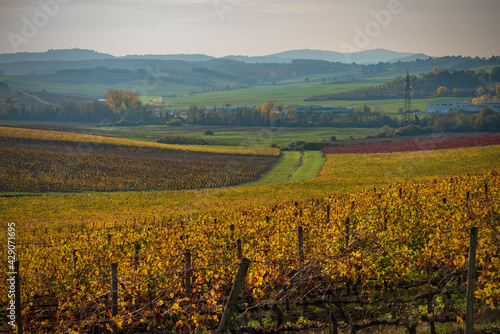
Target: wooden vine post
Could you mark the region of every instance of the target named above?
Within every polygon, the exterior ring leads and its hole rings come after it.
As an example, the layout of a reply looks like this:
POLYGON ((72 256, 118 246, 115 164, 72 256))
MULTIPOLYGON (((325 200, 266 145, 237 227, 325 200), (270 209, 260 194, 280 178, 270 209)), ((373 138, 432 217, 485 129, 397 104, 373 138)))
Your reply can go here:
POLYGON ((112 274, 112 286, 111 290, 112 306, 112 316, 115 317, 118 313, 118 277, 117 279, 118 272, 117 267, 118 269, 118 265, 117 263, 113 263, 111 264, 112 274))
POLYGON ((329 314, 329 328, 328 333, 331 334, 337 334, 338 332, 337 325, 337 321, 333 312, 332 303, 332 296, 329 296, 328 302, 329 314))
POLYGON ((19 334, 23 334, 22 310, 21 295, 20 276, 20 272, 19 261, 15 261, 14 266, 16 267, 14 268, 15 274, 14 273, 15 281, 15 293, 14 291, 15 297, 15 316, 17 328, 17 333, 19 334))
POLYGON ((298 251, 300 265, 304 263, 304 259, 303 242, 303 228, 300 224, 298 227, 298 251))
POLYGON ((467 285, 467 290, 466 313, 466 334, 471 334, 473 333, 474 301, 475 276, 476 272, 476 251, 478 240, 478 227, 471 227, 470 235, 469 258, 468 276, 467 285))
POLYGON ((241 261, 243 257, 241 242, 241 239, 237 239, 236 241, 237 249, 237 259, 241 261))
POLYGON ((217 331, 217 334, 223 334, 227 333, 229 325, 231 321, 232 316, 237 312, 237 306, 238 298, 240 294, 243 287, 245 278, 251 261, 246 258, 242 258, 239 267, 238 271, 231 290, 230 296, 228 301, 217 331))
POLYGON ((192 294, 191 277, 191 270, 192 272, 191 263, 191 252, 190 250, 186 250, 185 255, 186 272, 185 279, 185 283, 186 297, 190 298, 192 294))

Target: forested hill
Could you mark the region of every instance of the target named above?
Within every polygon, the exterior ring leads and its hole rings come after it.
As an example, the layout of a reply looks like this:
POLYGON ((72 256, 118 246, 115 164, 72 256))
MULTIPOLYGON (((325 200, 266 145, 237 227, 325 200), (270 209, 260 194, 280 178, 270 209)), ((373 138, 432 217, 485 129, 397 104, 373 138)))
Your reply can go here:
MULTIPOLYGON (((500 66, 494 68, 490 74, 483 71, 465 70, 444 70, 436 66, 432 72, 418 76, 411 76, 412 98, 424 98, 441 96, 454 97, 472 97, 476 96, 477 90, 483 86, 483 91, 481 95, 487 92, 488 89, 496 89, 496 84, 500 83, 500 66)), ((398 77, 382 85, 358 89, 336 93, 310 96, 304 101, 339 100, 359 100, 392 99, 400 99, 405 97, 405 77, 398 77)))

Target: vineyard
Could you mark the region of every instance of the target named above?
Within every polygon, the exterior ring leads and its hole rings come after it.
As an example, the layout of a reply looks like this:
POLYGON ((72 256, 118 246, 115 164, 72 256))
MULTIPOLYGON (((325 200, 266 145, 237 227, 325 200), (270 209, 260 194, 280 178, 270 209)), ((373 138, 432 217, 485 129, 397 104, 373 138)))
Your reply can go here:
POLYGON ((449 149, 463 147, 470 147, 494 145, 500 145, 500 136, 496 135, 497 136, 487 136, 463 138, 451 138, 427 140, 397 141, 385 142, 374 144, 356 145, 332 147, 324 148, 324 153, 329 154, 358 153, 386 153, 399 152, 424 151, 442 149, 449 149))
POLYGON ((163 144, 153 142, 141 141, 119 138, 107 137, 103 136, 104 133, 108 134, 108 132, 102 132, 98 130, 82 130, 83 133, 77 133, 58 131, 41 130, 18 128, 0 126, 0 137, 13 138, 24 140, 58 141, 80 143, 85 144, 80 148, 83 150, 90 144, 97 146, 104 144, 120 146, 128 146, 152 148, 168 149, 184 151, 205 152, 212 153, 269 155, 275 156, 279 154, 278 150, 271 148, 244 146, 213 146, 209 147, 192 145, 188 146, 183 145, 163 144))
POLYGON ((0 191, 9 192, 56 192, 79 191, 115 191, 184 189, 220 187, 239 184, 255 180, 272 168, 278 159, 278 155, 261 154, 215 153, 201 151, 175 149, 165 145, 135 145, 117 142, 101 143, 70 140, 66 138, 54 138, 50 139, 30 138, 5 134, 0 131, 0 191))
POLYGON ((0 224, 14 221, 24 226, 44 231, 49 227, 49 233, 69 232, 81 225, 97 228, 108 228, 118 222, 144 221, 154 216, 158 217, 218 211, 223 209, 227 211, 239 211, 278 204, 286 201, 333 196, 344 193, 354 193, 369 189, 385 187, 390 184, 412 180, 422 180, 483 172, 500 169, 500 145, 480 147, 413 152, 369 154, 328 154, 318 177, 307 181, 289 183, 186 190, 76 193, 61 193, 39 196, 12 196, 0 197, 0 224))
MULTIPOLYGON (((157 332, 200 333, 215 332, 223 313, 238 267, 250 261, 240 298, 232 307, 230 328, 234 332, 264 333, 320 329, 335 333, 339 330, 355 333, 365 328, 403 327, 410 333, 416 333, 418 328, 428 326, 434 334, 436 324, 446 322, 461 323, 465 317, 465 301, 470 228, 477 227, 479 232, 475 297, 476 313, 500 306, 500 176, 496 170, 481 174, 456 176, 416 182, 395 183, 389 187, 372 189, 356 193, 283 203, 241 211, 223 211, 211 214, 195 214, 185 217, 151 216, 144 221, 127 220, 106 228, 77 227, 70 233, 54 234, 28 226, 17 231, 18 254, 24 331, 29 333, 110 332, 157 332)), ((6 303, 2 302, 2 327, 6 329, 6 303)), ((0 294, 7 295, 7 287, 2 284, 0 294)), ((1 256, 7 259, 6 248, 2 247, 1 256)))

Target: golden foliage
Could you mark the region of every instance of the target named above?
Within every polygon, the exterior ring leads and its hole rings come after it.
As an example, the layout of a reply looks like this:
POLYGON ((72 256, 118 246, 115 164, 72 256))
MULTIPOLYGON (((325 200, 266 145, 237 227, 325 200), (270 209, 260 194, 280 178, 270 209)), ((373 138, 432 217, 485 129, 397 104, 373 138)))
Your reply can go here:
MULTIPOLYGON (((57 236, 33 236, 26 232, 18 239, 23 280, 25 298, 33 300, 56 296, 58 301, 51 316, 62 320, 58 331, 83 330, 86 325, 74 320, 85 316, 88 322, 110 317, 110 307, 104 298, 109 290, 109 269, 111 263, 118 262, 121 288, 119 315, 112 320, 123 329, 130 323, 136 324, 160 319, 165 326, 194 328, 201 324, 212 329, 222 311, 222 298, 228 295, 237 266, 235 238, 241 239, 244 256, 254 261, 246 278, 246 296, 255 301, 272 299, 276 284, 285 284, 292 269, 300 267, 297 248, 297 227, 303 226, 305 264, 314 268, 333 285, 351 280, 382 283, 388 279, 412 282, 416 277, 422 280, 462 277, 466 274, 469 230, 473 225, 479 228, 477 297, 488 307, 498 306, 500 301, 500 219, 500 175, 495 170, 484 174, 456 176, 419 182, 398 183, 386 188, 299 202, 285 202, 275 206, 256 208, 242 212, 221 212, 177 219, 151 220, 134 230, 130 222, 122 229, 96 230, 57 236), (192 298, 187 298, 184 289, 184 252, 188 248, 192 255, 192 298), (329 221, 326 206, 330 206, 329 221)), ((31 311, 24 320, 41 331, 43 318, 31 311)), ((363 283, 364 293, 370 294, 369 286, 363 283)), ((6 285, 1 285, 0 293, 6 295, 6 285)), ((6 248, 2 248, 0 255, 6 259, 6 248)))

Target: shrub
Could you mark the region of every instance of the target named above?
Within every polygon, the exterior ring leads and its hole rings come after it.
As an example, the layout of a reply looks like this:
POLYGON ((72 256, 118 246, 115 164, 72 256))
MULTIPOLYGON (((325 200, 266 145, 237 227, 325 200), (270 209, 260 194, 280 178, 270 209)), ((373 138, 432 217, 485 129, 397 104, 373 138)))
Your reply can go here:
POLYGON ((427 130, 422 128, 419 126, 412 124, 409 125, 404 127, 399 128, 393 133, 398 136, 410 136, 415 135, 424 134, 428 132, 427 130))
POLYGON ((168 126, 182 126, 183 124, 181 120, 179 119, 173 119, 169 120, 166 124, 168 126))
MULTIPOLYGON (((309 142, 297 141, 299 142, 292 143, 288 145, 287 150, 301 151, 305 150, 312 151, 317 150, 321 150, 326 147, 329 147, 338 146, 338 144, 322 141, 324 142, 309 142)), ((284 150, 283 148, 282 151, 284 150)))
POLYGON ((386 125, 385 125, 378 131, 380 132, 373 137, 378 138, 384 138, 393 137, 395 133, 396 130, 386 125))

